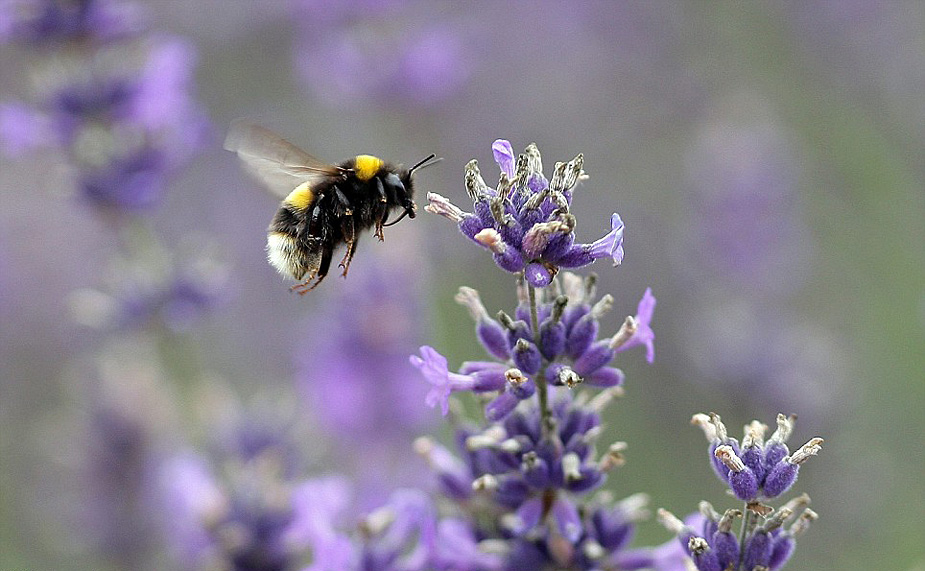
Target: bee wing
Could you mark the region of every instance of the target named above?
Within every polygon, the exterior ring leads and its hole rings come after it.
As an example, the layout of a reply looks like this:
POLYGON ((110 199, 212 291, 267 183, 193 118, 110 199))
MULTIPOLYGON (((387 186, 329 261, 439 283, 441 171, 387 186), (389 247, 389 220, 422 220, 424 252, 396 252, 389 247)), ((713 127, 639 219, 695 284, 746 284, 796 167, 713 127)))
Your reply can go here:
POLYGON ((268 129, 242 120, 237 120, 232 123, 224 143, 224 148, 237 154, 244 164, 246 170, 274 194, 281 198, 287 195, 296 187, 304 182, 334 176, 342 176, 344 169, 317 159, 268 129))

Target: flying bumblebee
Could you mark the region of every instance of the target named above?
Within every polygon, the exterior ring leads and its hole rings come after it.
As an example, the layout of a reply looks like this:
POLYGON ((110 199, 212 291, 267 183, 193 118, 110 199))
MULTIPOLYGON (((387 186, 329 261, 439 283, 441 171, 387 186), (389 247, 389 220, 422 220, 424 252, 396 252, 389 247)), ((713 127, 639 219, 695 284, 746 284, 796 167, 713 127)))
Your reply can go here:
POLYGON ((335 248, 342 244, 346 244, 346 251, 339 265, 345 277, 355 253, 360 232, 374 227, 374 234, 380 241, 384 241, 383 228, 399 221, 405 216, 415 218, 416 206, 413 200, 413 175, 416 170, 435 162, 433 154, 408 169, 387 163, 375 156, 360 155, 336 165, 329 164, 310 155, 268 129, 243 121, 236 121, 232 125, 224 145, 225 149, 236 152, 247 170, 283 201, 268 229, 267 250, 268 260, 281 274, 290 275, 301 282, 290 289, 303 295, 318 286, 328 273, 335 248), (386 223, 393 209, 402 209, 400 216, 391 223, 386 223))

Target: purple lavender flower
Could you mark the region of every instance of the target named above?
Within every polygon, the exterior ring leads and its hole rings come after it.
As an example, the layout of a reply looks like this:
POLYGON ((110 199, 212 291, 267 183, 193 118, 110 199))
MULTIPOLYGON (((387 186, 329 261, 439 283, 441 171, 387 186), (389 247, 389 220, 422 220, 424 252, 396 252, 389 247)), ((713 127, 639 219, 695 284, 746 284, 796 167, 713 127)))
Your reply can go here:
POLYGON ((73 317, 80 324, 104 330, 138 329, 149 326, 162 327, 174 332, 187 330, 203 316, 229 299, 228 268, 219 260, 220 256, 216 249, 199 238, 193 242, 197 251, 180 254, 175 261, 150 239, 146 245, 147 249, 132 259, 117 259, 110 266, 105 285, 100 289, 81 289, 71 293, 68 300, 73 317))
POLYGON ((420 266, 409 268, 406 248, 393 258, 368 257, 343 284, 306 323, 304 338, 296 352, 297 380, 305 408, 325 427, 332 450, 331 463, 352 475, 359 494, 356 503, 363 508, 378 507, 397 487, 415 484, 423 467, 418 458, 404 458, 413 438, 437 420, 420 403, 427 393, 427 386, 414 380, 415 373, 406 356, 418 345, 427 314, 421 302, 422 275, 420 266))
POLYGON ((189 94, 195 55, 192 46, 172 37, 144 36, 132 4, 118 5, 100 1, 69 3, 36 0, 13 7, 17 17, 7 23, 8 37, 42 49, 39 58, 30 59, 30 74, 36 77, 36 90, 27 103, 4 104, 0 109, 0 133, 5 150, 14 155, 41 146, 52 146, 65 152, 74 171, 72 177, 82 196, 96 206, 118 211, 140 211, 159 203, 170 175, 189 160, 206 136, 206 119, 189 94), (130 41, 108 44, 115 37, 130 41))
POLYGON ((766 441, 764 437, 767 426, 757 421, 750 423, 740 444, 726 437, 726 428, 717 414, 696 414, 691 422, 701 427, 711 444, 711 461, 720 479, 727 483, 735 496, 744 501, 756 501, 763 498, 775 498, 788 490, 795 481, 801 464, 821 450, 823 439, 814 437, 792 454, 786 444, 793 429, 795 417, 777 416, 777 429, 766 441))
POLYGON ((676 534, 679 546, 693 562, 698 571, 750 571, 756 568, 764 568, 776 571, 784 566, 793 552, 796 537, 805 532, 811 522, 818 518, 817 514, 808 508, 809 498, 805 494, 792 500, 777 510, 761 504, 747 504, 745 512, 737 509, 728 509, 722 514, 718 513, 709 502, 700 502, 700 518, 690 517, 683 522, 666 510, 658 510, 658 520, 670 531, 676 534), (745 517, 744 537, 737 536, 732 525, 741 517, 745 517))
POLYGON ((467 536, 481 538, 484 552, 494 545, 504 565, 478 565, 458 568, 497 569, 539 568, 554 564, 564 568, 595 569, 613 565, 632 537, 635 522, 645 515, 646 498, 640 494, 615 503, 608 492, 601 492, 588 501, 581 500, 604 481, 606 473, 622 463, 623 443, 615 443, 599 458, 595 458, 594 443, 600 433, 600 411, 619 390, 612 389, 588 405, 574 402, 566 391, 558 395, 553 406, 552 432, 544 431, 536 402, 518 408, 501 422, 491 422, 485 428, 463 427, 457 432, 458 457, 428 438, 419 438, 415 445, 437 475, 440 491, 451 499, 466 505, 489 505, 491 510, 507 513, 502 518, 473 518, 465 528, 467 536))
POLYGON ((700 502, 700 521, 689 519, 683 522, 666 510, 659 510, 659 519, 664 526, 677 535, 680 545, 699 571, 749 571, 756 568, 781 569, 794 551, 795 539, 817 516, 808 506, 810 499, 805 494, 793 499, 776 510, 763 502, 785 493, 795 481, 799 465, 821 449, 822 439, 814 438, 791 455, 785 443, 793 429, 794 417, 777 416, 778 428, 770 438, 764 439, 765 426, 755 420, 748 425, 741 443, 729 437, 725 426, 717 414, 697 414, 691 421, 703 429, 710 443, 711 462, 720 479, 728 484, 733 495, 745 502, 744 509, 728 509, 722 514, 718 513, 709 502, 700 502), (732 528, 737 518, 745 518, 738 537, 732 528))
POLYGON ((291 568, 304 558, 311 539, 311 524, 318 519, 306 510, 318 510, 320 502, 330 499, 326 497, 313 497, 314 503, 305 502, 304 489, 309 483, 299 480, 298 459, 292 456, 294 448, 287 433, 268 431, 262 423, 245 422, 232 429, 226 442, 214 447, 208 456, 184 453, 168 459, 161 465, 158 489, 161 496, 163 525, 171 546, 184 567, 199 568, 223 567, 246 570, 274 570, 291 568))
POLYGON ((559 269, 584 267, 601 258, 611 258, 615 266, 621 263, 624 255, 623 244, 624 225, 619 215, 612 214, 610 233, 589 244, 575 243, 575 218, 569 211, 573 193, 579 181, 586 177, 582 169, 584 157, 580 154, 567 163, 556 163, 551 181, 543 176, 540 152, 532 143, 516 161, 509 142, 499 139, 492 146, 494 156, 501 170, 501 177, 496 189, 488 187, 482 178, 476 160, 470 161, 466 168, 466 188, 473 201, 473 213, 465 212, 440 195, 429 192, 426 211, 444 216, 456 222, 464 235, 492 252, 496 265, 509 272, 523 274, 530 285, 541 288, 549 285, 559 269))
POLYGON ((107 0, 82 0, 73 2, 56 0, 8 0, 0 4, 0 43, 9 42, 21 43, 41 48, 57 43, 72 42, 107 42, 127 38, 139 32, 142 28, 141 15, 137 4, 107 0))
POLYGON ((417 347, 427 315, 420 302, 421 268, 412 269, 400 259, 381 259, 371 256, 363 266, 351 271, 351 276, 325 306, 331 308, 312 315, 297 357, 298 379, 306 400, 334 433, 343 435, 345 440, 362 441, 367 449, 370 438, 382 445, 386 441, 405 442, 432 421, 419 404, 426 391, 425 387, 407 380, 415 372, 408 362, 407 353, 417 347), (386 403, 379 396, 379 390, 395 396, 386 403), (324 324, 324 335, 318 335, 319 324, 324 324))
POLYGON ((501 420, 513 411, 518 402, 532 398, 539 376, 553 385, 572 387, 582 382, 600 388, 619 386, 623 381, 622 371, 609 365, 617 352, 633 345, 646 345, 651 363, 654 335, 649 327, 655 302, 649 289, 641 302, 637 318, 628 317, 619 331, 610 338, 597 341, 598 319, 612 308, 612 298, 608 294, 594 303, 593 278, 584 280, 570 273, 564 273, 556 288, 541 290, 545 296, 538 304, 539 327, 535 332, 528 316, 529 310, 525 302, 518 307, 513 318, 503 312, 499 315, 500 321, 490 318, 476 291, 470 288, 461 288, 455 300, 468 308, 476 324, 477 334, 488 354, 499 361, 466 361, 458 373, 450 372, 445 357, 429 346, 420 347, 420 356, 411 356, 411 363, 419 369, 432 387, 425 402, 432 407, 439 404, 444 415, 448 412, 450 394, 463 391, 495 395, 486 407, 486 416, 491 420, 501 420), (565 295, 554 296, 553 290, 563 291, 565 295))
POLYGON ((636 316, 633 319, 633 324, 628 328, 632 331, 631 335, 627 341, 617 348, 618 352, 642 345, 646 346, 646 358, 649 363, 654 362, 654 343, 655 335, 650 325, 656 303, 656 299, 652 293, 651 288, 647 288, 642 298, 639 303, 636 316))
POLYGON ((341 104, 345 101, 426 106, 441 102, 459 92, 465 85, 470 73, 471 48, 460 21, 447 21, 445 11, 438 17, 430 13, 431 6, 418 0, 392 0, 385 2, 347 2, 340 0, 321 2, 301 0, 295 3, 298 23, 294 57, 296 70, 306 87, 333 104, 341 104))

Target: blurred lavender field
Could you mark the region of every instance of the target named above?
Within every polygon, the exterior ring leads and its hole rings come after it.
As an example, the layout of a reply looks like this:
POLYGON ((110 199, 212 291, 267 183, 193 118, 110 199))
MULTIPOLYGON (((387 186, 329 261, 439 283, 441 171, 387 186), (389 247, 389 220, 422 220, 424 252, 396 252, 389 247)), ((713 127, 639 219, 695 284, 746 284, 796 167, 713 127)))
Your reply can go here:
MULTIPOLYGON (((703 498, 723 495, 702 459, 705 448, 690 415, 716 410, 731 428, 781 413, 799 415, 799 437, 825 434, 826 448, 798 481, 821 515, 790 563, 790 569, 924 569, 922 537, 925 401, 925 3, 909 1, 647 2, 425 2, 421 0, 307 0, 171 2, 0 0, 0 569, 302 569, 312 561, 291 559, 308 541, 294 529, 292 503, 317 511, 345 504, 344 480, 356 489, 349 510, 365 514, 400 486, 428 487, 424 461, 411 450, 417 436, 452 440, 438 410, 424 406, 427 384, 407 360, 422 345, 439 346, 452 367, 484 352, 473 339, 471 319, 452 299, 460 285, 478 288, 490 313, 516 304, 512 279, 441 218, 422 212, 428 190, 465 204, 464 165, 474 157, 493 178, 492 141, 509 138, 516 153, 536 141, 548 165, 583 153, 587 175, 573 207, 583 243, 606 234, 614 210, 625 222, 625 258, 619 269, 597 263, 598 291, 613 295, 615 308, 633 309, 648 286, 657 295, 655 364, 626 360, 627 394, 604 419, 606 433, 629 443, 627 462, 606 484, 619 497, 645 491, 656 505, 685 515, 703 498), (334 274, 305 297, 294 295, 265 260, 265 230, 279 203, 251 181, 221 143, 231 120, 247 116, 332 163, 365 152, 408 165, 432 152, 445 160, 415 175, 419 216, 387 229, 384 244, 365 235, 346 281, 334 274), (260 542, 241 534, 248 525, 285 540, 260 542), (320 494, 331 506, 311 504, 320 494)), ((639 524, 634 545, 661 545, 671 535, 652 520, 639 524)), ((625 312, 603 316, 601 330, 617 331, 625 312)))

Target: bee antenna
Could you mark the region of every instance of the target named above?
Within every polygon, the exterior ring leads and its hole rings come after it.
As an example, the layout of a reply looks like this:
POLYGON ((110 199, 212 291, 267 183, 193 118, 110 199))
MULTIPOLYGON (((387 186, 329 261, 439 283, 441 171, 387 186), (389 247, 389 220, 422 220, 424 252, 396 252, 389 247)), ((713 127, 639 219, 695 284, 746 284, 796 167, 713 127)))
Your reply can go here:
POLYGON ((436 158, 436 154, 430 154, 429 156, 420 161, 409 169, 409 176, 416 170, 424 168, 435 164, 443 160, 443 158, 436 158))

